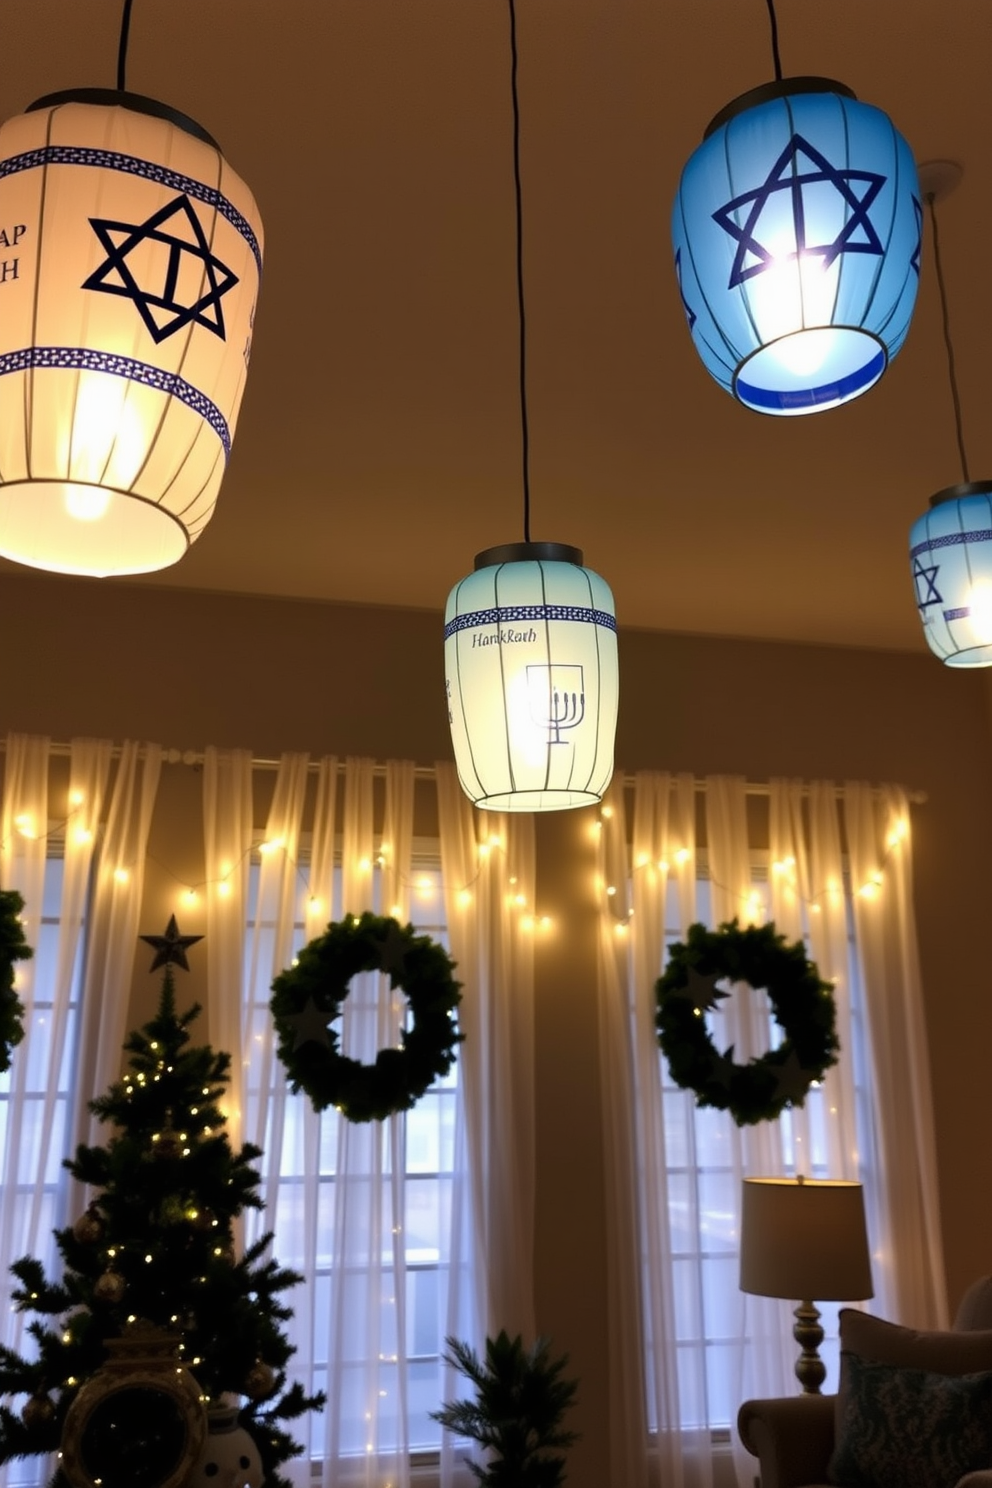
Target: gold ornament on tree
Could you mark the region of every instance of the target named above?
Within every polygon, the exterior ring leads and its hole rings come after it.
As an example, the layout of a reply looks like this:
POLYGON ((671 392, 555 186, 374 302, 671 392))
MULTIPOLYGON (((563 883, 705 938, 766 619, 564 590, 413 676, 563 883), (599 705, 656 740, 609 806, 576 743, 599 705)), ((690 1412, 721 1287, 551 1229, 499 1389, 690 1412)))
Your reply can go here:
POLYGON ((273 1368, 262 1359, 258 1359, 246 1375, 244 1383, 244 1394, 253 1401, 262 1401, 273 1391, 276 1381, 276 1374, 273 1368))
POLYGON ((30 1430, 46 1425, 53 1419, 55 1412, 55 1406, 47 1394, 40 1392, 30 1397, 23 1408, 21 1415, 24 1425, 30 1430))
POLYGON ((93 1291, 94 1297, 97 1301, 111 1305, 115 1305, 123 1299, 126 1289, 126 1283, 124 1277, 119 1273, 111 1268, 99 1276, 95 1281, 93 1291))
POLYGON ((92 1203, 76 1221, 73 1226, 73 1236, 81 1244, 95 1244, 102 1238, 104 1231, 103 1221, 99 1214, 96 1204, 92 1203))
POLYGON ((183 1155, 185 1144, 184 1136, 176 1131, 172 1125, 172 1112, 168 1111, 166 1115, 166 1124, 162 1131, 154 1135, 152 1140, 153 1144, 152 1148, 153 1156, 160 1161, 176 1161, 183 1155))

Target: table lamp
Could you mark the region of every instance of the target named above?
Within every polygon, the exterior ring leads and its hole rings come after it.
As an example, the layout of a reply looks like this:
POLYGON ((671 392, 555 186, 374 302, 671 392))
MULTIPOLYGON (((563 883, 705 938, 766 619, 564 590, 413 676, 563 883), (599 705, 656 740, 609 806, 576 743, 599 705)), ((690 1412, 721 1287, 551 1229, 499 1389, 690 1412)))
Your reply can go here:
POLYGON ((862 1185, 853 1181, 799 1177, 746 1178, 743 1183, 740 1267, 740 1288, 748 1293, 797 1301, 793 1335, 802 1350, 794 1368, 804 1393, 819 1393, 827 1371, 817 1352, 824 1336, 819 1311, 812 1299, 823 1301, 851 1301, 869 1299, 873 1294, 862 1185))

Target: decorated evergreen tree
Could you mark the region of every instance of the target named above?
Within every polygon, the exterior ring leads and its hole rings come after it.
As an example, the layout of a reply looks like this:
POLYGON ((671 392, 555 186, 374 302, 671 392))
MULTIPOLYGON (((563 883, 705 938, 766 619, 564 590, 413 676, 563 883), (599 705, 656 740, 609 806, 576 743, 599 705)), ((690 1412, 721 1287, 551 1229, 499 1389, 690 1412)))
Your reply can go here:
MULTIPOLYGON (((151 970, 165 967, 157 1016, 127 1039, 128 1071, 89 1109, 115 1129, 104 1147, 80 1146, 64 1166, 95 1195, 74 1224, 55 1233, 65 1272, 60 1283, 47 1281, 38 1259, 23 1257, 11 1269, 19 1284, 12 1295, 19 1312, 40 1314, 27 1325, 38 1347, 31 1360, 0 1344, 0 1395, 28 1397, 19 1413, 0 1405, 0 1461, 58 1450, 66 1414, 77 1391, 106 1363, 108 1340, 119 1337, 135 1318, 175 1333, 181 1359, 209 1402, 233 1395, 247 1397, 239 1418, 255 1440, 265 1473, 264 1488, 289 1488, 278 1466, 301 1451, 284 1424, 323 1404, 323 1396, 309 1396, 298 1382, 286 1387, 286 1366, 294 1350, 279 1325, 293 1315, 280 1296, 303 1279, 265 1256, 273 1235, 265 1234, 239 1257, 235 1253, 232 1222, 248 1207, 261 1209, 259 1172, 251 1165, 262 1153, 250 1143, 233 1152, 219 1105, 229 1079, 230 1055, 190 1045, 189 1029, 201 1009, 176 1014, 173 965, 188 969, 185 948, 200 937, 181 937, 173 917, 164 936, 143 937, 157 949, 151 970)), ((57 1471, 52 1488, 66 1488, 64 1475, 57 1471)))

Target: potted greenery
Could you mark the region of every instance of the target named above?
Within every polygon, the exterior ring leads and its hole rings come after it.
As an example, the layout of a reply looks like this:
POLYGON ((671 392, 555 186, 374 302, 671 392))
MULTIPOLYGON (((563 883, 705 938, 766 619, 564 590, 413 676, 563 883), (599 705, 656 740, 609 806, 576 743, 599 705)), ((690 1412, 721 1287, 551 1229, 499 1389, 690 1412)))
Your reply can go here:
POLYGON ((482 1446, 488 1454, 484 1467, 471 1461, 468 1465, 484 1488, 555 1488, 562 1482, 565 1459, 560 1453, 577 1439, 576 1433, 562 1428, 562 1418, 574 1400, 578 1382, 560 1378, 568 1358, 551 1359, 549 1340, 539 1338, 528 1351, 519 1335, 511 1340, 505 1329, 494 1339, 487 1337, 483 1362, 469 1345, 449 1336, 444 1359, 474 1386, 475 1398, 447 1403, 431 1415, 447 1429, 482 1446))

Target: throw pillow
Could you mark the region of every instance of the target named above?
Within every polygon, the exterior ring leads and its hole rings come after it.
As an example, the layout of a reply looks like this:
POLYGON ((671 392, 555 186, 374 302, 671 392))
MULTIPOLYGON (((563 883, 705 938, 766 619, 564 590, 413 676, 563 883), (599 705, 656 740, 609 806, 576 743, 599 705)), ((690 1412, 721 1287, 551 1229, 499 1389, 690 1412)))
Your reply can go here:
POLYGON ((934 1331, 918 1330, 890 1322, 853 1308, 842 1308, 839 1315, 841 1349, 877 1362, 913 1367, 943 1374, 973 1373, 992 1369, 992 1330, 958 1330, 934 1331))
POLYGON ((830 1482, 849 1488, 952 1488, 965 1473, 992 1466, 992 1371, 974 1374, 946 1375, 925 1370, 865 1361, 853 1353, 841 1356, 847 1382, 845 1404, 828 1470, 830 1482))
POLYGON ((839 1385, 835 1403, 835 1431, 839 1437, 848 1391, 846 1357, 850 1354, 876 1362, 925 1370, 945 1375, 954 1375, 992 1371, 992 1330, 957 1331, 918 1330, 890 1322, 853 1308, 842 1308, 839 1314, 841 1361, 839 1385))

